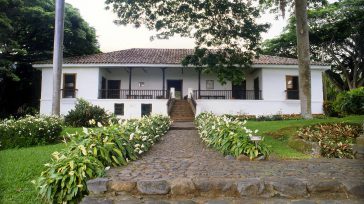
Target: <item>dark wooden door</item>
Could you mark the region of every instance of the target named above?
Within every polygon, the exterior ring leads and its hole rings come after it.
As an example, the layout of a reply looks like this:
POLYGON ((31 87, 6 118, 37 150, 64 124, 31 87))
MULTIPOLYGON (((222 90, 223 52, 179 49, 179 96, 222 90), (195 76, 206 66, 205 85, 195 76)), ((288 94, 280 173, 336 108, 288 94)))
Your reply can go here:
POLYGON ((107 97, 109 98, 116 99, 120 98, 120 85, 121 81, 119 80, 108 80, 107 86, 108 85, 107 97))
POLYGON ((167 80, 167 85, 168 95, 169 97, 170 89, 171 87, 175 88, 175 93, 176 99, 182 99, 183 95, 183 90, 182 92, 183 86, 183 81, 181 80, 167 80))
POLYGON ((241 84, 235 85, 233 83, 232 88, 232 95, 233 99, 246 99, 246 81, 244 80, 241 84))

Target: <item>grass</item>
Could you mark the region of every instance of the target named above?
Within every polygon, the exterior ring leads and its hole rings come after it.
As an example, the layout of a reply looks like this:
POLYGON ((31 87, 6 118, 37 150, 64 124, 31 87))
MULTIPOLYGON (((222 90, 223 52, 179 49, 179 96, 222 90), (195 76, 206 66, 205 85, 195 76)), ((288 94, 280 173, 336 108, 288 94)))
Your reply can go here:
MULTIPOLYGON (((4 204, 13 203, 19 204, 28 203, 41 203, 41 200, 37 196, 36 187, 30 182, 38 177, 43 169, 45 163, 49 162, 53 152, 62 150, 65 146, 62 142, 61 144, 49 145, 26 148, 4 150, 0 151, 0 203, 4 204)), ((83 130, 80 128, 65 127, 61 134, 66 136, 66 133, 73 133, 83 130)))
POLYGON ((31 181, 37 178, 40 174, 43 169, 44 164, 50 161, 50 156, 52 152, 60 150, 65 147, 65 144, 57 144, 55 145, 51 145, 41 146, 26 148, 16 149, 12 149, 0 151, 0 203, 6 204, 9 203, 41 203, 37 197, 37 193, 35 188, 31 181))
POLYGON ((310 158, 310 155, 304 154, 288 146, 287 138, 291 136, 295 133, 297 129, 303 126, 315 124, 320 123, 337 122, 364 123, 364 115, 361 116, 350 116, 342 118, 327 118, 323 119, 301 120, 295 120, 273 121, 250 121, 247 123, 247 127, 254 130, 257 129, 259 130, 259 134, 265 137, 265 141, 272 147, 272 154, 277 156, 283 159, 303 159, 310 158))

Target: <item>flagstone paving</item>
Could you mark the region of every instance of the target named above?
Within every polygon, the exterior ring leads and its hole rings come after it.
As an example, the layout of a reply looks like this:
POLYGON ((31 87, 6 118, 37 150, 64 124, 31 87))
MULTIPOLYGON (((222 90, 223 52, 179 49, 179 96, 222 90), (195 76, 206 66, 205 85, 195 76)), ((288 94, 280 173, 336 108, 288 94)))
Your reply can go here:
POLYGON ((128 166, 110 169, 107 174, 107 178, 89 182, 88 186, 91 192, 95 194, 113 192, 117 197, 122 191, 134 195, 159 195, 166 194, 169 198, 184 195, 216 197, 221 196, 270 198, 274 197, 293 198, 322 197, 339 199, 358 198, 364 198, 364 160, 334 159, 283 160, 259 161, 240 161, 227 157, 207 147, 200 139, 196 130, 187 128, 194 125, 185 123, 174 126, 185 128, 171 130, 139 160, 131 162, 128 166), (104 190, 97 191, 100 186, 104 190))

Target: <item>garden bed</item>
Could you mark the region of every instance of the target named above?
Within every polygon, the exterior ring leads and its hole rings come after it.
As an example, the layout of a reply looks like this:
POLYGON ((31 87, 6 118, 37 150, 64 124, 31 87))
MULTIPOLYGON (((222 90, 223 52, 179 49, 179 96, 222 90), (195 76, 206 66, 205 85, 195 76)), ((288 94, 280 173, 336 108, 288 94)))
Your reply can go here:
POLYGON ((300 128, 295 135, 289 139, 288 143, 291 147, 303 152, 312 154, 315 156, 320 156, 328 158, 348 158, 352 159, 356 157, 355 156, 352 147, 355 142, 356 137, 358 137, 362 131, 362 127, 358 124, 352 123, 325 123, 321 124, 317 124, 304 127, 300 128))
POLYGON ((87 180, 103 176, 106 170, 112 166, 116 166, 127 165, 129 161, 136 160, 141 154, 149 149, 160 137, 166 133, 170 126, 171 122, 168 117, 158 116, 151 116, 136 120, 124 121, 119 124, 112 124, 111 126, 94 129, 90 129, 84 128, 82 132, 76 134, 71 136, 71 140, 65 149, 59 152, 53 152, 52 162, 45 164, 46 168, 42 173, 40 178, 34 181, 39 191, 40 196, 45 200, 52 203, 73 202, 80 201, 84 195, 88 193, 86 182, 87 180))

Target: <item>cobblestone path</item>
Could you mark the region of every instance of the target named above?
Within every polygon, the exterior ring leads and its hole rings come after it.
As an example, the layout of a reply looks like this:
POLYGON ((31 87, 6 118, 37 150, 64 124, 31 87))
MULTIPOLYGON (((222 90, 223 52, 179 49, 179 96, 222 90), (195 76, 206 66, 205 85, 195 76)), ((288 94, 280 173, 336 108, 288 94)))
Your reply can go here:
POLYGON ((345 182, 364 180, 364 162, 361 160, 337 159, 320 159, 298 160, 260 161, 244 161, 230 160, 225 158, 219 153, 205 146, 200 139, 196 130, 171 130, 163 137, 161 141, 157 144, 139 160, 131 163, 127 167, 113 168, 108 172, 108 176, 120 180, 130 180, 161 179, 188 178, 221 178, 230 179, 260 177, 295 177, 304 179, 333 178, 345 182))
POLYGON ((172 204, 177 203, 273 203, 364 203, 364 160, 334 159, 284 160, 260 161, 241 161, 227 158, 203 144, 191 123, 179 123, 173 125, 171 130, 139 160, 135 161, 124 167, 112 168, 107 172, 107 177, 91 180, 87 185, 92 195, 85 198, 82 203, 168 203, 172 204))

